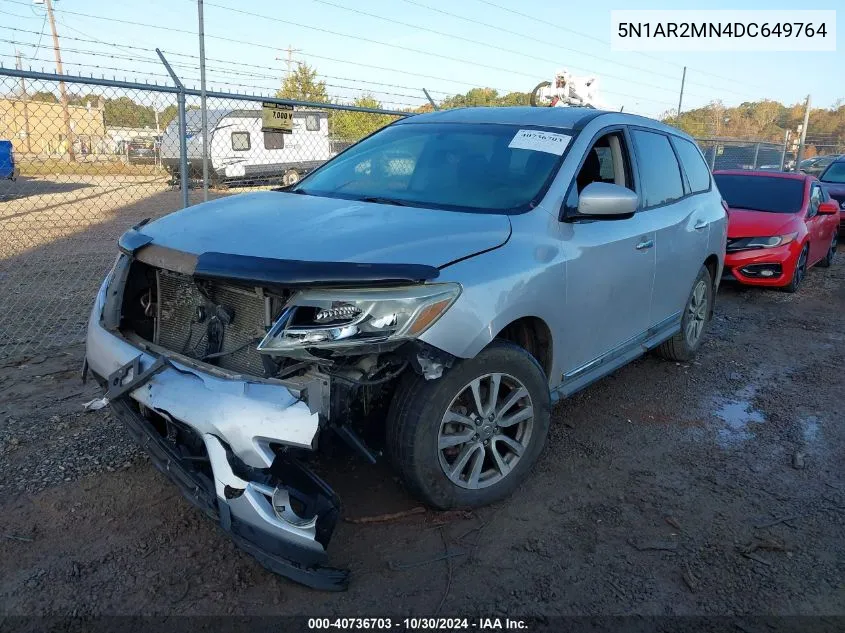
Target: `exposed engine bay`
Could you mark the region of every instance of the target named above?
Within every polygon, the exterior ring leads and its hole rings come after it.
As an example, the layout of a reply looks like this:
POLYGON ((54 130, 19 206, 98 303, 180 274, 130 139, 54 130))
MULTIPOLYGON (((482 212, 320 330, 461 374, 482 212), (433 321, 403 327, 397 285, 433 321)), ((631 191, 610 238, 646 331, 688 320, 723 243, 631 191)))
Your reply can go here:
POLYGON ((293 286, 238 278, 220 279, 185 267, 184 254, 168 253, 154 247, 141 248, 138 253, 119 260, 115 273, 125 277, 116 327, 128 341, 156 352, 197 363, 200 368, 249 379, 298 385, 311 411, 320 415, 321 431, 329 428, 370 462, 378 451, 369 448, 359 435, 366 432, 372 420, 383 420, 395 383, 405 371, 413 371, 429 380, 439 378, 455 358, 418 340, 393 336, 407 322, 408 304, 419 296, 429 302, 420 315, 423 321, 450 304, 455 295, 451 290, 431 292, 430 286, 403 286, 398 294, 393 283, 377 288, 378 302, 355 300, 362 292, 343 287, 302 288, 300 282, 293 286))

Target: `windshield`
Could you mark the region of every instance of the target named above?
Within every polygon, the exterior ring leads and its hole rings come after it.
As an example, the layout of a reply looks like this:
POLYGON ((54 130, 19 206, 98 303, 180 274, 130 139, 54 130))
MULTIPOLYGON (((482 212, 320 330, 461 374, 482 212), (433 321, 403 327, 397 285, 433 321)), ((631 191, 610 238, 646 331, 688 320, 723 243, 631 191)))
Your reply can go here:
POLYGON ((797 213, 803 207, 804 189, 804 179, 742 175, 714 174, 715 180, 724 200, 733 208, 776 213, 797 213))
POLYGON ((452 210, 498 213, 518 213, 529 209, 536 203, 550 183, 572 136, 568 130, 543 130, 496 124, 422 123, 405 123, 388 127, 355 145, 308 176, 290 191, 313 195, 452 210))
POLYGON ((831 164, 825 172, 821 175, 820 180, 826 183, 841 184, 845 184, 845 161, 840 161, 831 164))

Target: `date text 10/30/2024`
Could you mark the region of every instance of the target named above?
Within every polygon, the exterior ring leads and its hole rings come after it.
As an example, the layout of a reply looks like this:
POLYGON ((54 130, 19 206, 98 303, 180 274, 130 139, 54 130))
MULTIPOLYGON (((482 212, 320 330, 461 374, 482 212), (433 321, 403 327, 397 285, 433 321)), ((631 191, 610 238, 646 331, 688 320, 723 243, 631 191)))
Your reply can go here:
POLYGON ((389 618, 308 618, 308 630, 388 630, 392 629, 407 630, 444 630, 448 631, 471 630, 527 630, 528 626, 524 620, 507 618, 403 618, 399 619, 389 618))

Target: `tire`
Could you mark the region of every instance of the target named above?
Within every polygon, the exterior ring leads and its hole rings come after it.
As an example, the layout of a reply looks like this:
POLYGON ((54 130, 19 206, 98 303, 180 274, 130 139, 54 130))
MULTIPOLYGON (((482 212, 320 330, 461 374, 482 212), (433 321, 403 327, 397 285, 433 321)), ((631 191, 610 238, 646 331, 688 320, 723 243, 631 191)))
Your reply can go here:
POLYGON ((706 266, 702 266, 694 282, 683 311, 680 331, 671 338, 659 345, 656 350, 659 355, 668 360, 683 362, 691 360, 695 355, 701 343, 706 325, 709 320, 713 303, 713 284, 709 270, 706 266))
POLYGON ((836 253, 838 242, 838 228, 834 231, 830 246, 828 251, 826 255, 818 264, 820 267, 827 268, 831 267, 833 263, 836 253))
POLYGON ((387 449, 394 467, 411 493, 426 503, 439 509, 466 508, 483 506, 507 497, 524 481, 541 453, 548 433, 550 418, 550 396, 547 378, 537 361, 523 349, 511 343, 496 340, 474 358, 460 361, 439 379, 426 380, 412 372, 406 374, 394 394, 387 420, 387 449), (479 417, 471 385, 477 380, 483 413, 491 413, 488 400, 495 376, 499 376, 497 401, 501 418, 479 417), (496 423, 501 420, 508 421, 518 416, 519 421, 501 428, 496 423), (500 410, 514 396, 519 398, 508 407, 500 410), (447 470, 453 470, 453 478, 447 477, 447 470), (523 413, 530 407, 533 415, 523 413), (517 451, 513 447, 514 443, 522 449, 517 451))
POLYGON ((788 284, 782 288, 784 291, 790 293, 794 293, 798 290, 806 275, 807 271, 807 265, 809 246, 805 245, 800 254, 792 278, 788 284))
POLYGON ((300 175, 298 171, 294 169, 288 169, 284 174, 282 180, 283 186, 292 186, 299 182, 300 178, 300 175))

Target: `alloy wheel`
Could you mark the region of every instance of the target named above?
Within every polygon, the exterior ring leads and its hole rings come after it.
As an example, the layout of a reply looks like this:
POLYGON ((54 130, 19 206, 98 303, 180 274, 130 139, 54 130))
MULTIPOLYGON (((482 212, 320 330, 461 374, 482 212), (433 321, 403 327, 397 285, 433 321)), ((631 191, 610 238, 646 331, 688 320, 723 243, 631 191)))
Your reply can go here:
POLYGON ((534 426, 534 407, 527 388, 517 379, 505 373, 492 373, 478 377, 463 387, 449 405, 442 419, 437 439, 440 466, 448 479, 461 488, 478 489, 494 485, 509 475, 527 450, 534 426))
POLYGON ((699 280, 694 289, 687 310, 687 319, 685 333, 688 343, 691 347, 695 346, 701 336, 706 322, 708 305, 707 298, 707 286, 705 280, 699 280))

